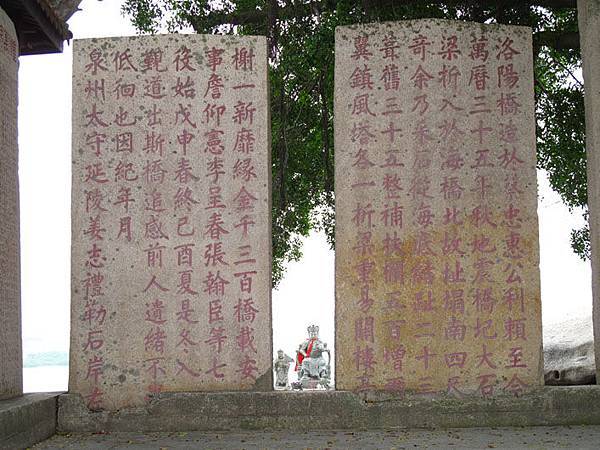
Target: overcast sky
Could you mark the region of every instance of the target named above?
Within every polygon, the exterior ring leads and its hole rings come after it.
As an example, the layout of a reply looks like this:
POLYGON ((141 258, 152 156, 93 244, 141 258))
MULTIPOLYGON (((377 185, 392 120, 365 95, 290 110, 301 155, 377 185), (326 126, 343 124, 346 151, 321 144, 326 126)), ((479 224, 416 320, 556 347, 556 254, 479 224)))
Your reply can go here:
MULTIPOLYGON (((66 45, 63 54, 24 57, 20 59, 19 82, 19 120, 23 320, 24 354, 45 351, 67 351, 69 338, 70 266, 71 102, 71 73, 72 57, 71 46, 66 45)), ((568 231, 583 224, 580 213, 571 214, 552 190, 541 171, 538 176, 540 198, 539 205, 543 323, 546 328, 566 318, 591 316, 591 272, 589 264, 581 261, 570 249, 568 231)), ((282 348, 291 355, 305 336, 305 327, 311 323, 319 323, 323 338, 333 348, 334 284, 334 255, 328 249, 323 235, 315 234, 306 240, 303 261, 289 265, 286 277, 273 295, 274 349, 282 348)), ((84 0, 81 6, 83 11, 76 13, 68 24, 75 38, 81 38, 134 35, 135 31, 126 18, 120 15, 120 0, 84 0)))

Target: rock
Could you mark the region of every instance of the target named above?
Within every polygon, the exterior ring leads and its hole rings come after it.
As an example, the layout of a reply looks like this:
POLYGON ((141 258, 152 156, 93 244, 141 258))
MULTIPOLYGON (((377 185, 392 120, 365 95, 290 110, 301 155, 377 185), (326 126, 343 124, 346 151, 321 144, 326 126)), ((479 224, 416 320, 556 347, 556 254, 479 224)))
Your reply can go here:
POLYGON ((596 383, 592 321, 591 316, 574 318, 553 325, 544 331, 544 377, 546 385, 584 385, 596 383))

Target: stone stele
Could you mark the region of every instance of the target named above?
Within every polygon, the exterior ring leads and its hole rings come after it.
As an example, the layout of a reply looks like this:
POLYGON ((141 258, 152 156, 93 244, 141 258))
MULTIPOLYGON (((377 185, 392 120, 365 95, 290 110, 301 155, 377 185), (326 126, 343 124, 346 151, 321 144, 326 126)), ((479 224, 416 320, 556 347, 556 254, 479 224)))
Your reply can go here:
POLYGON ((258 390, 272 389, 270 186, 270 156, 266 38, 189 35, 162 35, 138 37, 82 40, 74 42, 73 99, 72 284, 70 392, 81 393, 90 409, 114 409, 143 404, 160 392, 189 391, 258 390))
POLYGON ((20 284, 18 179, 17 110, 18 43, 13 23, 1 8, 0 10, 0 96, 2 100, 0 104, 0 221, 2 230, 0 234, 0 399, 10 398, 22 394, 22 358, 20 284))
POLYGON ((336 319, 337 389, 382 390, 432 395, 438 394, 494 396, 500 394, 518 395, 542 384, 542 352, 536 178, 536 162, 531 30, 524 27, 489 25, 438 20, 422 20, 337 28, 336 34, 335 93, 336 205, 336 319))

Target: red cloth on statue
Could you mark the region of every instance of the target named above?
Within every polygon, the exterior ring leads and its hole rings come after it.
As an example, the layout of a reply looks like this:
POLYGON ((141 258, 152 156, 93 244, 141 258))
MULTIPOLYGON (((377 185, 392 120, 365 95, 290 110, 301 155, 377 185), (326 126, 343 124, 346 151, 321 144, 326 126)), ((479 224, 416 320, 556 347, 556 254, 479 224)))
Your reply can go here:
MULTIPOLYGON (((302 353, 298 352, 297 355, 297 361, 295 369, 295 371, 298 371, 300 366, 302 365, 302 361, 303 361, 305 357, 302 353)), ((316 340, 316 338, 311 338, 306 351, 307 356, 310 356, 312 351, 313 344, 316 340)))

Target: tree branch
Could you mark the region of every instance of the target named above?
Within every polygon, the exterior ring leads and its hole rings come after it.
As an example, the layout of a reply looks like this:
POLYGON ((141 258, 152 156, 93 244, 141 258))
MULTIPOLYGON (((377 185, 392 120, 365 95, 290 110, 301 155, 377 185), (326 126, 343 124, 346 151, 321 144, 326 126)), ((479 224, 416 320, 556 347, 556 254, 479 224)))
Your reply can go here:
POLYGON ((534 34, 534 45, 551 47, 557 50, 572 49, 580 49, 579 32, 567 32, 545 31, 534 34))
POLYGON ((556 63, 567 72, 576 83, 582 88, 584 87, 583 83, 578 79, 570 68, 564 64, 558 59, 554 57, 551 55, 552 60, 556 63))
POLYGON ((287 145, 287 108, 284 99, 284 94, 285 90, 282 88, 279 94, 279 100, 280 126, 280 137, 278 143, 278 151, 279 167, 277 181, 279 192, 279 210, 283 212, 286 208, 287 205, 286 194, 285 175, 287 167, 289 155, 287 145))
MULTIPOLYGON (((273 26, 274 19, 283 21, 318 14, 325 10, 335 10, 337 0, 323 0, 285 6, 277 9, 274 15, 272 10, 244 10, 228 13, 217 11, 211 12, 202 19, 189 19, 196 32, 204 32, 215 27, 226 24, 232 25, 267 24, 273 26)), ((573 32, 543 31, 534 35, 534 39, 537 46, 548 46, 558 50, 579 48, 579 33, 573 32)), ((498 6, 499 0, 428 0, 421 3, 453 5, 462 4, 471 4, 481 9, 487 7, 498 6)), ((525 4, 553 8, 576 8, 576 0, 529 0, 525 4)), ((417 0, 363 0, 363 3, 369 3, 369 10, 373 7, 382 8, 388 6, 406 6, 417 2, 417 0)), ((523 0, 503 0, 501 4, 502 10, 515 6, 523 6, 523 0)))
POLYGON ((330 120, 329 115, 329 111, 327 105, 327 98, 325 84, 325 75, 322 71, 319 80, 319 91, 321 103, 321 120, 322 134, 323 150, 324 176, 324 187, 325 191, 329 192, 333 191, 332 171, 330 164, 330 154, 331 152, 329 138, 329 124, 330 120))
MULTIPOLYGON (((203 20, 205 27, 210 28, 225 24, 237 25, 258 24, 265 23, 270 11, 252 9, 250 10, 242 10, 231 13, 216 11, 209 13, 203 20)), ((374 0, 364 0, 363 3, 368 3, 369 9, 373 7, 379 8, 388 7, 407 6, 415 3, 424 4, 462 5, 469 4, 479 7, 491 7, 499 5, 497 0, 374 0)), ((323 11, 335 9, 338 0, 322 0, 290 5, 278 9, 277 19, 286 20, 312 15, 323 11)), ((505 0, 501 3, 504 8, 525 5, 552 8, 577 8, 577 0, 505 0)))

